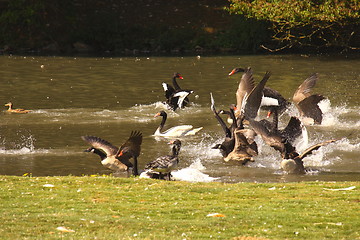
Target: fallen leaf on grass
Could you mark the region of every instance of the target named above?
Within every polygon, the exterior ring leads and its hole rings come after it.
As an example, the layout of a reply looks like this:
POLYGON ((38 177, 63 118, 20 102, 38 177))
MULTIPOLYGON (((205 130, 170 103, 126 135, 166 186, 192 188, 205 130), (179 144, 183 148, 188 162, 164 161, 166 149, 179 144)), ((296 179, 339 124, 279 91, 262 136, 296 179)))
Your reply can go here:
POLYGON ((324 190, 335 191, 345 191, 352 190, 356 188, 356 186, 350 186, 352 187, 343 188, 335 189, 327 188, 323 188, 324 190))
POLYGON ((56 229, 62 232, 76 232, 74 230, 66 228, 61 226, 62 227, 57 227, 56 229))
POLYGON ((314 225, 323 225, 321 224, 332 225, 341 226, 344 224, 340 222, 334 223, 330 222, 326 222, 324 223, 314 223, 314 225))
POLYGON ((51 188, 56 187, 54 185, 50 184, 44 184, 43 187, 46 187, 51 188))
POLYGON ((211 213, 206 216, 208 217, 225 217, 225 215, 218 213, 211 213))

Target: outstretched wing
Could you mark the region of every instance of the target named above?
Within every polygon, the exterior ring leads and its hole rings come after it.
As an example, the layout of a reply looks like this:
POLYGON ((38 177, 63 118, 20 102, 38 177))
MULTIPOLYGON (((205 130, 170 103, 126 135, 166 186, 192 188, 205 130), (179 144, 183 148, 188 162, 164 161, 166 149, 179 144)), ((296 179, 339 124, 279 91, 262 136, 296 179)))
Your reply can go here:
POLYGON ((308 148, 300 155, 299 154, 300 159, 302 159, 308 155, 310 155, 313 151, 318 149, 322 146, 324 146, 333 142, 337 141, 339 139, 333 139, 331 140, 325 141, 314 145, 308 148))
POLYGON ((86 142, 90 144, 94 148, 103 150, 106 154, 108 156, 114 155, 117 153, 118 149, 118 148, 113 145, 109 142, 98 137, 94 136, 82 136, 81 138, 86 142))
POLYGON ((251 68, 246 68, 248 69, 245 69, 240 81, 238 88, 236 92, 237 106, 235 106, 239 109, 241 109, 242 103, 245 96, 251 92, 255 85, 251 68))
POLYGON ((297 104, 306 98, 310 96, 310 92, 311 90, 315 85, 318 79, 318 74, 316 73, 314 73, 303 82, 298 88, 295 92, 293 96, 293 101, 297 104))
POLYGON ((315 123, 321 124, 323 116, 323 114, 318 104, 321 100, 325 99, 325 97, 321 95, 315 94, 316 95, 312 95, 302 100, 302 101, 298 103, 298 107, 302 113, 303 116, 313 118, 315 123))
POLYGON ((270 132, 265 125, 261 122, 260 122, 250 119, 249 121, 251 126, 256 133, 257 134, 261 136, 262 138, 266 143, 267 144, 272 147, 283 155, 286 151, 285 146, 283 142, 283 138, 278 134, 270 132))
POLYGON ((287 125, 284 129, 280 131, 282 136, 286 138, 290 143, 294 143, 294 142, 302 133, 302 124, 300 120, 296 117, 292 116, 287 125))
POLYGON ((129 138, 128 139, 124 144, 123 143, 119 149, 119 152, 124 151, 131 151, 131 152, 134 157, 138 157, 140 155, 142 140, 142 133, 139 131, 132 131, 129 138))
POLYGON ((263 90, 267 81, 271 75, 271 73, 270 72, 266 72, 262 80, 258 83, 256 87, 254 87, 245 100, 245 105, 243 102, 242 111, 243 111, 246 118, 249 118, 254 119, 257 115, 258 110, 260 106, 263 96, 263 90))

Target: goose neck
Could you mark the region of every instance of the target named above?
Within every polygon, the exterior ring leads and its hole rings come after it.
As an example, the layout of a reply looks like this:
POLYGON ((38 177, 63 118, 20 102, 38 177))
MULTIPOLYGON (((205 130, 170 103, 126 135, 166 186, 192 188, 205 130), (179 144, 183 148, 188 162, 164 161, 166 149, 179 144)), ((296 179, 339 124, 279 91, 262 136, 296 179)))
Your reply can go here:
POLYGON ((177 82, 176 76, 174 76, 172 80, 173 85, 176 91, 177 90, 181 90, 181 89, 177 82))

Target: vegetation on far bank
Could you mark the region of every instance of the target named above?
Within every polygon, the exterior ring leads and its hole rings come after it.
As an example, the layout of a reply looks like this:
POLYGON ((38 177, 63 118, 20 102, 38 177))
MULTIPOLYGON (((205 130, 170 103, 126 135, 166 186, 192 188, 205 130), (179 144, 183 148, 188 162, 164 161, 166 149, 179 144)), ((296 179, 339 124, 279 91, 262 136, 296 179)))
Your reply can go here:
POLYGON ((360 199, 359 182, 311 182, 289 183, 237 183, 239 184, 173 182, 157 180, 133 178, 122 179, 109 176, 81 177, 66 176, 62 177, 28 177, 0 176, 0 193, 2 212, 1 219, 2 225, 0 232, 2 239, 179 239, 351 239, 360 239, 360 224, 358 212, 360 199))
POLYGON ((273 42, 271 45, 275 47, 277 51, 287 48, 310 48, 315 49, 322 48, 353 49, 360 50, 360 0, 337 1, 331 0, 307 0, 303 1, 293 0, 277 0, 273 1, 265 0, 230 0, 231 4, 228 10, 232 13, 261 21, 269 22, 273 33, 272 38, 273 42))
POLYGON ((314 51, 325 51, 360 50, 360 29, 359 22, 360 1, 308 0, 303 1, 289 0, 284 1, 256 0, 213 0, 199 1, 185 0, 181 1, 171 0, 165 1, 139 0, 135 1, 121 0, 110 0, 106 1, 90 0, 83 1, 75 0, 49 1, 43 0, 0 0, 0 47, 4 52, 23 51, 60 53, 86 52, 135 53, 140 52, 149 53, 208 52, 255 53, 271 50, 314 51))

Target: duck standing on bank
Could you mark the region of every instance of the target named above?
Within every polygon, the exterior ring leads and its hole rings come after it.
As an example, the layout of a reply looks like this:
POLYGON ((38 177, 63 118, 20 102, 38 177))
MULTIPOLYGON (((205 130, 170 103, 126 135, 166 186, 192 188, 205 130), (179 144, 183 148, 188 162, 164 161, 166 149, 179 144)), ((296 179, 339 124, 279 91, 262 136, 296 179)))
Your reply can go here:
POLYGON ((7 112, 16 113, 27 113, 31 112, 31 110, 19 109, 21 108, 17 109, 13 109, 12 106, 13 108, 13 104, 12 102, 8 102, 8 103, 4 105, 9 107, 7 110, 7 112))
POLYGON ((159 157, 153 161, 150 162, 145 165, 144 170, 145 168, 145 173, 153 178, 156 178, 153 176, 158 175, 159 180, 160 179, 164 179, 166 175, 167 179, 167 180, 171 180, 171 171, 175 169, 178 165, 179 161, 179 157, 178 157, 181 146, 181 141, 177 139, 171 142, 168 144, 172 144, 172 154, 159 157))
POLYGON ((130 176, 130 169, 132 169, 132 174, 136 176, 139 175, 137 167, 138 166, 137 159, 140 154, 141 149, 142 137, 142 133, 138 131, 132 131, 129 138, 119 148, 113 145, 109 142, 98 137, 92 136, 84 136, 80 137, 86 142, 93 146, 85 150, 85 152, 91 152, 96 154, 100 156, 102 165, 116 172, 120 172, 127 171, 130 176), (134 160, 134 165, 129 161, 132 157, 134 160))

